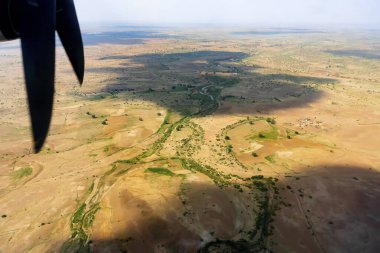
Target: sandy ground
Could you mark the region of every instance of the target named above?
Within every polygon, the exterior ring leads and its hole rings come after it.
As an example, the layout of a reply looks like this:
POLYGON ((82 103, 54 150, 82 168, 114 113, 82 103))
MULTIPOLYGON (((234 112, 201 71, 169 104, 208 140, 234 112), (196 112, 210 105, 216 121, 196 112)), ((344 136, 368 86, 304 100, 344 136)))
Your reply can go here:
POLYGON ((361 34, 315 33, 298 35, 238 36, 224 32, 186 31, 159 31, 174 36, 144 37, 143 42, 114 39, 98 42, 96 37, 86 45, 87 70, 83 87, 78 87, 62 48, 58 48, 55 108, 50 134, 41 154, 31 154, 30 131, 18 42, 0 45, 0 226, 0 252, 76 252, 81 246, 96 252, 195 252, 202 249, 206 252, 223 252, 211 246, 216 242, 235 242, 227 252, 249 252, 257 249, 252 246, 237 250, 236 242, 248 240, 253 246, 260 236, 249 239, 249 232, 255 227, 260 208, 259 200, 267 195, 257 190, 249 190, 241 179, 259 175, 277 179, 278 194, 269 195, 278 209, 273 215, 270 232, 262 244, 274 252, 379 252, 380 246, 380 60, 367 55, 378 53, 380 38, 375 34, 361 34), (190 160, 204 169, 191 170, 182 165, 190 160), (200 39, 190 39, 188 35, 197 33, 200 39), (221 174, 209 174, 207 167, 221 174), (220 181, 228 186, 218 188, 220 181))

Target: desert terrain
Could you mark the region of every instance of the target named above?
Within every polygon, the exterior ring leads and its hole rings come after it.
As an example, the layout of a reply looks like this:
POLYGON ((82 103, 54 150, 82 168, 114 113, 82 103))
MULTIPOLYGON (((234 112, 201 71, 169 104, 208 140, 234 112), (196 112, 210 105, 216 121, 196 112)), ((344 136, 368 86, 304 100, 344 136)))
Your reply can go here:
POLYGON ((0 252, 278 252, 380 252, 380 31, 366 31, 276 28, 234 29, 187 29, 117 26, 84 30, 86 69, 84 85, 79 87, 63 49, 57 47, 56 90, 53 118, 46 144, 39 154, 32 154, 30 126, 18 41, 0 44, 0 252))

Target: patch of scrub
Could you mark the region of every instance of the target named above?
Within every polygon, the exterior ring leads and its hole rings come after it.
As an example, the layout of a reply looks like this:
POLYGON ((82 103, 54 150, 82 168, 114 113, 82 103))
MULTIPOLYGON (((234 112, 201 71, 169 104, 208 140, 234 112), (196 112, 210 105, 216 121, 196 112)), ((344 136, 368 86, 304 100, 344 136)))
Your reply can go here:
POLYGON ((265 159, 270 162, 273 163, 275 162, 275 155, 268 155, 270 156, 266 156, 265 159))
POLYGON ((270 125, 270 129, 263 131, 257 132, 249 137, 249 139, 258 140, 277 140, 279 136, 279 132, 276 126, 272 125, 270 125))
POLYGON ((30 176, 31 174, 32 176, 33 170, 31 167, 24 167, 12 172, 11 175, 11 177, 15 179, 19 179, 30 176))
POLYGON ((176 174, 174 173, 168 169, 164 168, 154 167, 153 168, 149 168, 145 170, 146 174, 147 172, 149 173, 153 173, 161 175, 169 176, 173 176, 176 174))
POLYGON ((285 131, 286 129, 287 138, 290 139, 295 136, 300 134, 298 133, 300 132, 290 129, 286 128, 285 131))

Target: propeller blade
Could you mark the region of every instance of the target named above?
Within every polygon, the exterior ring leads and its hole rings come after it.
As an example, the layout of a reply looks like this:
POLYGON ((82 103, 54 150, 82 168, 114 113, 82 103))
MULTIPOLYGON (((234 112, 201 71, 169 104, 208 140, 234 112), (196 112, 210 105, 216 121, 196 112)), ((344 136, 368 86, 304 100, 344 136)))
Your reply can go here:
POLYGON ((85 66, 84 57, 83 42, 74 4, 73 0, 57 0, 57 6, 56 29, 57 31, 63 46, 70 61, 80 84, 84 83, 83 82, 84 72, 84 64, 85 66))
POLYGON ((53 100, 54 92, 55 58, 55 33, 56 5, 55 0, 26 0, 24 1, 19 1, 20 13, 20 34, 24 66, 24 70, 32 128, 34 143, 34 150, 37 154, 40 151, 47 136, 52 115, 53 100))

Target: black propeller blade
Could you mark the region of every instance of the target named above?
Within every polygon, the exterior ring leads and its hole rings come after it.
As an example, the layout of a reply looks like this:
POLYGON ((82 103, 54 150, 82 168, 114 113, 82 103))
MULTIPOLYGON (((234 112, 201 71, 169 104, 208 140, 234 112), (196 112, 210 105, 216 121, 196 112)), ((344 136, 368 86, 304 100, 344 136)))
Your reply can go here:
POLYGON ((83 44, 81 34, 74 4, 73 0, 57 0, 57 7, 56 28, 63 46, 67 54, 75 72, 79 82, 81 84, 83 83, 84 71, 84 57, 83 44))
POLYGON ((31 117, 32 129, 34 141, 34 152, 40 152, 48 132, 52 114, 54 87, 55 65, 55 20, 56 4, 54 0, 29 0, 27 1, 19 1, 20 21, 19 31, 21 40, 26 85, 28 97, 29 109, 31 117))
POLYGON ((55 30, 57 30, 60 38, 78 79, 79 83, 82 84, 84 73, 84 58, 83 45, 81 34, 73 0, 20 0, 16 2, 14 9, 17 9, 19 32, 21 41, 24 65, 24 71, 26 83, 34 144, 34 150, 37 154, 41 149, 44 143, 48 133, 52 115, 54 92, 55 60, 55 30))

